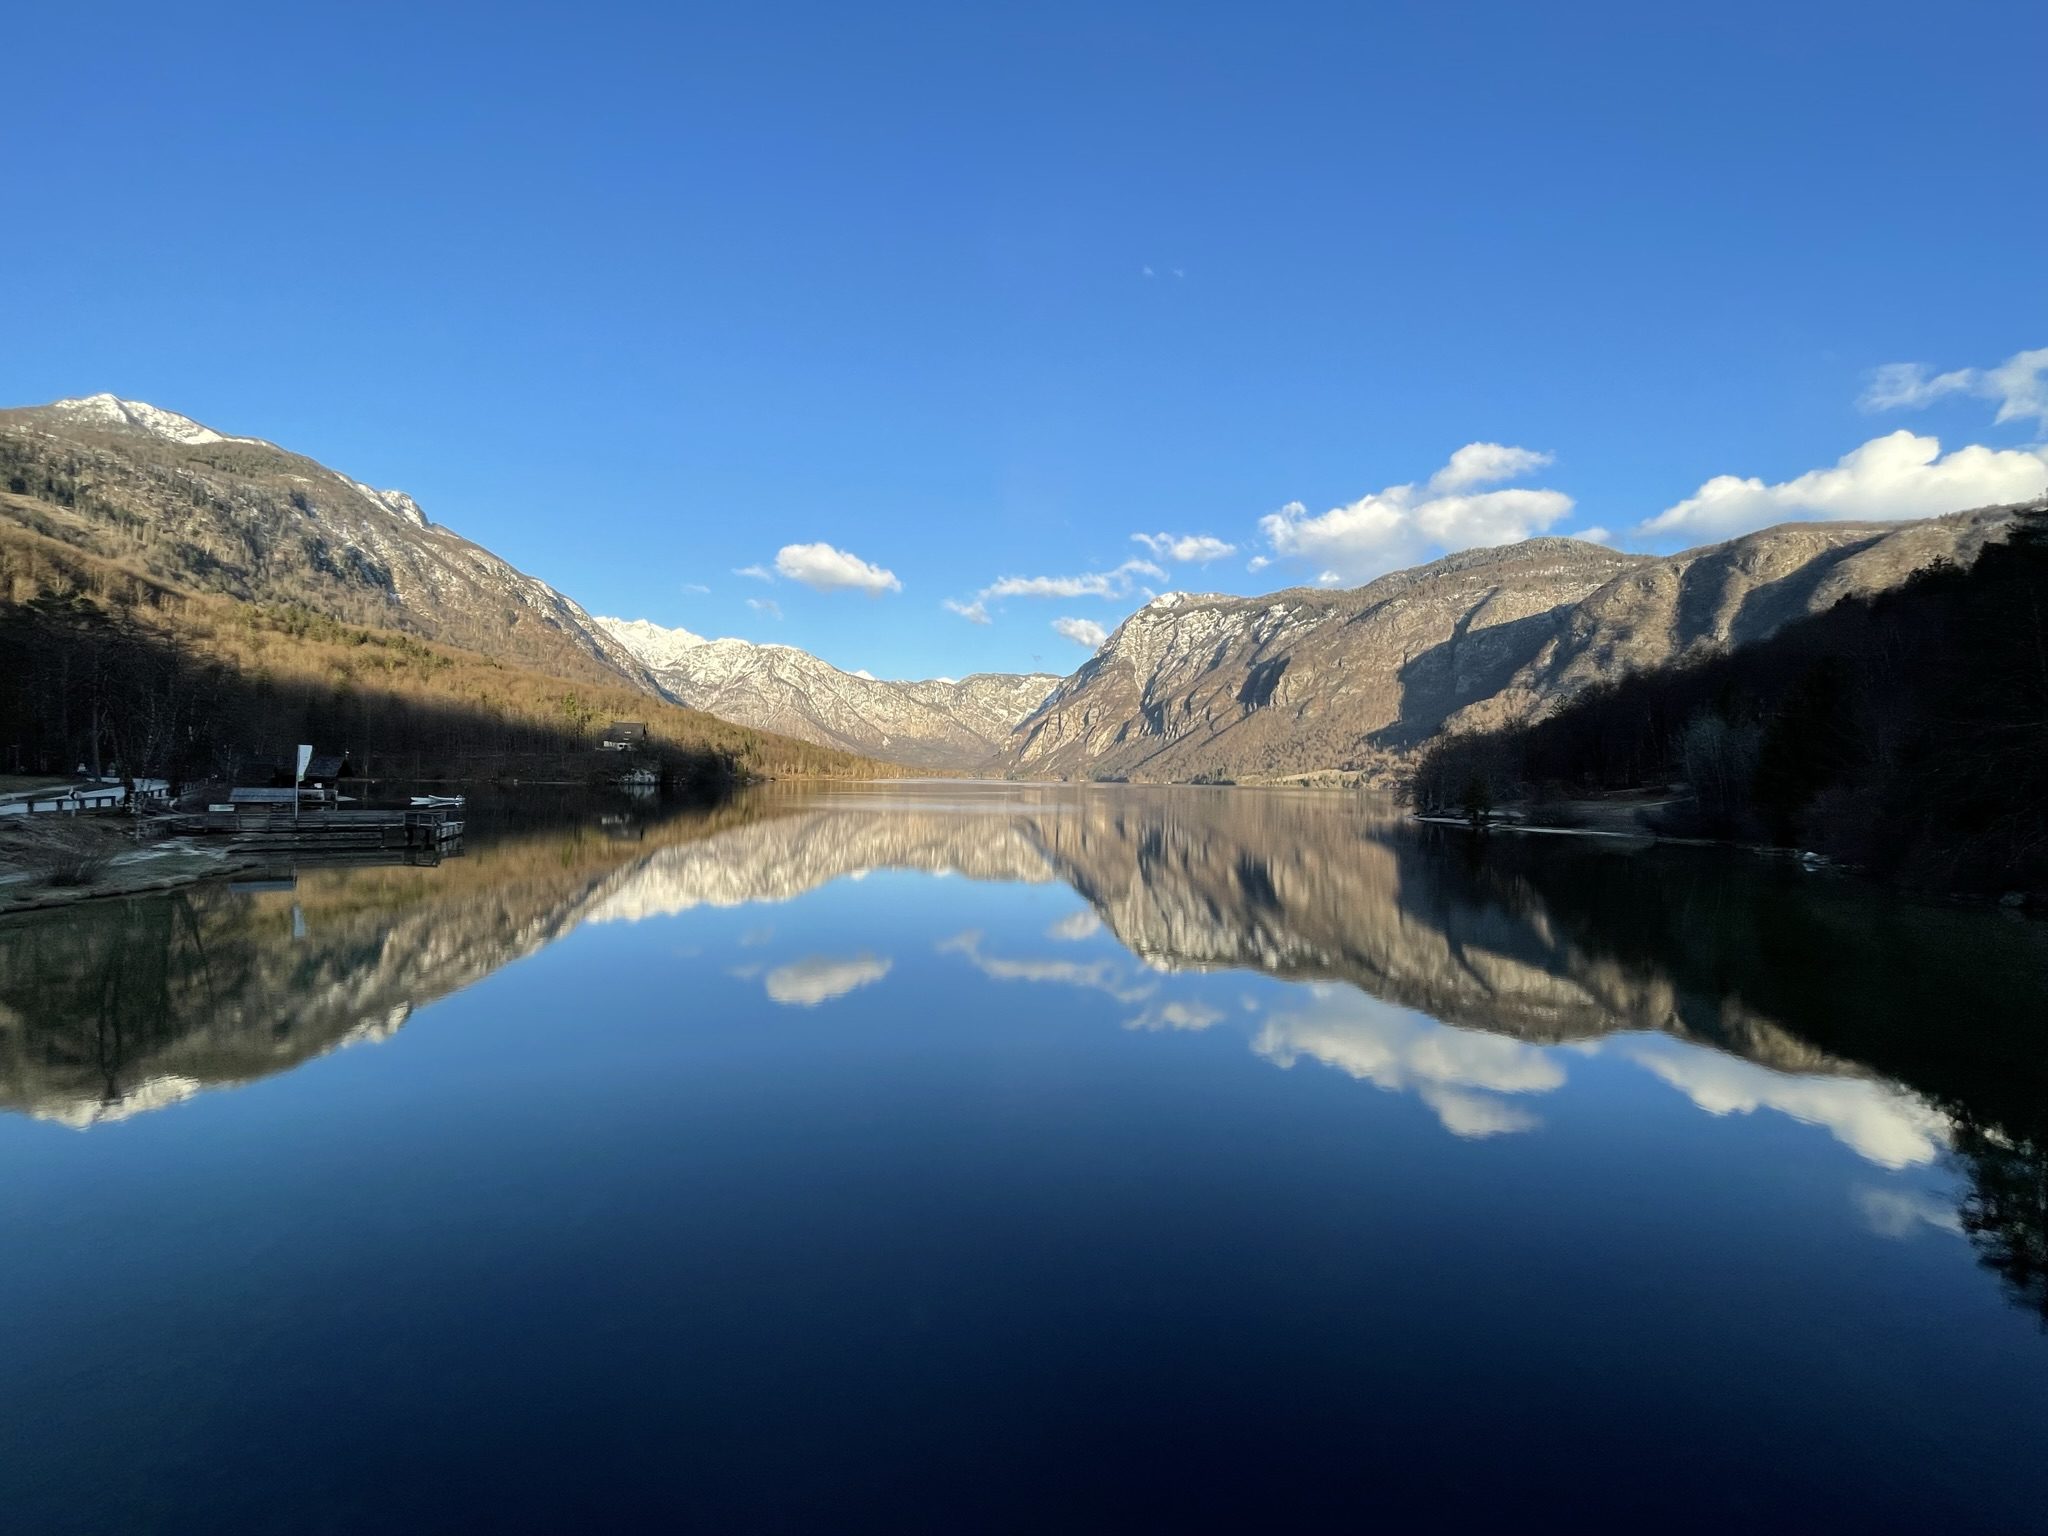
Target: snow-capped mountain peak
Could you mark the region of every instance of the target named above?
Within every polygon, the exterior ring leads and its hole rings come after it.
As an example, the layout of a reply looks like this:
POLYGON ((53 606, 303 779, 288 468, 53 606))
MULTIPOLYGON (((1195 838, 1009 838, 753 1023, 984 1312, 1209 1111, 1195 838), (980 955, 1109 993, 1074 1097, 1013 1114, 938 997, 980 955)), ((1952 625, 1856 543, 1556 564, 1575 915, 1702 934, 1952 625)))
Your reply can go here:
POLYGON ((375 505, 424 529, 431 525, 418 503, 407 493, 396 490, 378 490, 362 482, 350 480, 349 484, 360 494, 375 505))
POLYGON ((675 664, 685 652, 712 643, 705 637, 679 627, 666 627, 644 619, 627 620, 611 617, 593 616, 595 623, 608 633, 645 665, 658 670, 675 664))
POLYGON ((593 622, 649 669, 671 698, 727 719, 924 768, 955 770, 974 767, 991 756, 1017 722, 1030 713, 1060 679, 1049 675, 980 675, 963 680, 891 681, 840 669, 798 648, 729 638, 712 639, 647 621, 597 617, 593 622))
POLYGON ((123 399, 108 391, 88 396, 55 401, 51 408, 83 423, 136 429, 173 442, 195 446, 227 441, 253 442, 257 439, 233 437, 219 433, 190 418, 157 407, 146 402, 123 399))

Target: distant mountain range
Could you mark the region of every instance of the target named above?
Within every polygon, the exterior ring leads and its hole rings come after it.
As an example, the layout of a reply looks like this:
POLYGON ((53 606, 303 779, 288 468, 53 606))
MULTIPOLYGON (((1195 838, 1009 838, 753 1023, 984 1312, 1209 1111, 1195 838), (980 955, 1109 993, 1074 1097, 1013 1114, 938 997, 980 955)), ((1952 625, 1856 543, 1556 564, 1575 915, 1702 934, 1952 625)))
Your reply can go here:
POLYGON ((1062 679, 1053 674, 986 674, 908 682, 887 681, 841 670, 798 648, 728 639, 708 640, 684 630, 603 617, 594 621, 642 663, 671 698, 722 718, 926 770, 965 771, 983 766, 1003 748, 1015 726, 1029 716, 1062 679))
POLYGON ((572 599, 429 519, 410 495, 369 486, 270 442, 229 435, 146 403, 103 394, 0 412, 0 519, 177 586, 404 631, 563 678, 629 684, 739 724, 928 771, 1073 778, 1289 780, 1331 774, 1393 776, 1433 733, 1524 718, 1592 683, 1710 646, 1742 645, 1849 595, 1885 589, 1936 558, 1966 563, 2010 522, 2010 509, 1989 509, 1915 523, 1795 523, 1664 558, 1555 537, 1465 552, 1349 590, 1295 588, 1260 597, 1165 595, 1137 610, 1073 676, 992 674, 897 683, 844 672, 801 650, 593 616, 572 599))

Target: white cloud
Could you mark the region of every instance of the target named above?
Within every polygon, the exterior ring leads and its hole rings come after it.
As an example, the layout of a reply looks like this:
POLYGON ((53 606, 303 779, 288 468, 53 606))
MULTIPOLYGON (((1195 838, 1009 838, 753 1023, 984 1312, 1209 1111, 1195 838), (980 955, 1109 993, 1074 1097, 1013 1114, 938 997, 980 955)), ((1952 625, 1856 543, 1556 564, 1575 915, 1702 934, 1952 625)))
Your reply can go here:
POLYGON ((1465 490, 1475 486, 1519 479, 1553 462, 1554 456, 1547 452, 1488 442, 1474 442, 1458 448, 1444 467, 1431 477, 1428 488, 1435 495, 1465 490))
POLYGON ((747 598, 746 603, 749 608, 779 621, 783 616, 779 603, 774 600, 765 598, 747 598))
POLYGON ((1642 525, 1647 533, 1681 532, 1725 536, 1793 519, 1850 520, 1894 520, 1931 516, 1980 506, 2028 500, 2048 488, 2048 453, 1970 445, 1942 455, 1938 438, 1900 430, 1864 443, 1827 468, 1812 470, 1787 481, 1769 485, 1758 477, 1716 476, 1695 493, 1642 525))
POLYGON ((1226 1017, 1223 1012, 1199 1003, 1171 1002, 1150 1008, 1124 1023, 1126 1029, 1148 1031, 1174 1030, 1181 1031, 1202 1031, 1220 1022, 1226 1017))
POLYGON ((1862 1078, 1783 1074, 1748 1061, 1665 1040, 1638 1040, 1623 1047, 1620 1052, 1679 1090, 1711 1115, 1748 1114, 1765 1107, 1804 1123, 1824 1127, 1835 1139, 1872 1163, 1892 1170, 1932 1162, 1948 1140, 1949 1122, 1926 1102, 1888 1083, 1862 1078))
POLYGON ((1070 617, 1061 617, 1052 621, 1052 628, 1067 639, 1092 650, 1097 650, 1106 642, 1109 633, 1102 624, 1090 619, 1070 617))
POLYGON ((768 972, 763 984, 770 1000, 786 1005, 812 1007, 882 979, 892 968, 892 960, 867 953, 845 958, 811 956, 768 972))
POLYGON ((1922 363, 1889 363, 1875 369, 1859 403, 1869 411, 1920 408, 1949 395, 1962 393, 1997 402, 1996 423, 2031 420, 2048 431, 2048 347, 2021 351, 1989 369, 1965 368, 1935 374, 1922 363))
POLYGON ((1866 1187, 1853 1190, 1852 1198, 1870 1229, 1881 1236, 1901 1240, 1914 1236, 1922 1226, 1954 1234, 1962 1233, 1960 1215, 1953 1205, 1930 1194, 1909 1190, 1866 1187))
POLYGON ((945 609, 962 617, 975 624, 986 625, 991 622, 984 602, 979 599, 967 603, 951 598, 943 599, 942 605, 945 609))
POLYGON ((1145 546, 1155 557, 1182 563, 1205 563, 1236 553, 1236 546, 1210 535, 1180 535, 1135 533, 1132 540, 1145 546))
POLYGON ((734 574, 766 582, 772 582, 774 578, 774 573, 762 565, 756 564, 734 569, 734 574))
POLYGON ((869 670, 863 668, 854 670, 851 675, 870 681, 876 680, 876 676, 869 670))
POLYGON ((1603 544, 1612 544, 1612 533, 1607 527, 1597 525, 1582 529, 1567 536, 1582 541, 1603 544))
POLYGON ((1921 407, 1948 394, 1972 389, 1976 381, 1975 371, 1967 368, 1932 376, 1926 365, 1917 363, 1891 363, 1874 369, 1870 382, 1858 403, 1867 411, 1921 407))
POLYGON ((979 593, 977 601, 1005 597, 1070 598, 1086 596, 1113 598, 1128 595, 1134 586, 1134 577, 1141 575, 1164 581, 1167 572, 1153 562, 1133 558, 1106 572, 1093 572, 1067 576, 1006 576, 998 578, 979 593))
POLYGON ((891 572, 825 542, 786 545, 778 551, 774 569, 781 575, 820 591, 859 590, 874 596, 883 592, 901 590, 901 581, 891 572))
POLYGON ((680 590, 687 594, 700 595, 708 594, 710 589, 707 585, 700 583, 682 583, 680 590))
POLYGON ((1065 941, 1080 941, 1092 936, 1102 928, 1102 921, 1098 913, 1092 908, 1081 908, 1052 924, 1046 931, 1047 937, 1065 941))
POLYGON ((1286 1069, 1305 1055, 1390 1092, 1412 1092, 1434 1111, 1446 1130, 1459 1137, 1481 1138, 1536 1129, 1541 1123, 1536 1115, 1494 1096, 1550 1093, 1565 1082, 1565 1072, 1552 1054, 1518 1041, 1444 1025, 1362 994, 1316 987, 1312 1006, 1303 1012, 1271 1015, 1252 1044, 1256 1053, 1286 1069))
POLYGON ((1009 597, 1013 596, 1067 598, 1086 596, 1110 597, 1118 595, 1118 588, 1113 578, 1103 572, 1076 576, 1001 577, 984 590, 984 597, 1009 597))
POLYGON ((1251 557, 1246 566, 1247 572, 1256 573, 1272 563, 1271 557, 1262 554, 1251 557))
POLYGON ((2000 423, 2031 418, 2048 431, 2048 347, 2018 353, 1983 376, 1984 392, 2001 402, 1995 420, 2000 423))
POLYGON ((1417 1089, 1417 1096, 1435 1112, 1445 1129, 1455 1136, 1467 1139, 1484 1139, 1499 1135, 1521 1133, 1541 1127, 1542 1119, 1529 1111, 1502 1099, 1436 1084, 1427 1084, 1417 1089))
POLYGON ((982 932, 967 930, 937 944, 938 953, 960 953, 985 975, 994 980, 1070 985, 1103 992, 1123 1004, 1142 1002, 1157 991, 1157 983, 1128 983, 1122 977, 1118 967, 1106 960, 1087 963, 1062 960, 1018 960, 985 955, 981 950, 982 932))
POLYGON ((1543 532, 1571 511, 1573 499, 1559 491, 1523 488, 1482 491, 1469 488, 1523 475, 1551 462, 1548 453, 1493 443, 1471 443, 1459 449, 1425 485, 1398 484, 1312 517, 1299 501, 1261 519, 1260 527, 1276 557, 1300 558, 1325 568, 1320 581, 1362 580, 1421 560, 1431 552, 1516 542, 1543 532))

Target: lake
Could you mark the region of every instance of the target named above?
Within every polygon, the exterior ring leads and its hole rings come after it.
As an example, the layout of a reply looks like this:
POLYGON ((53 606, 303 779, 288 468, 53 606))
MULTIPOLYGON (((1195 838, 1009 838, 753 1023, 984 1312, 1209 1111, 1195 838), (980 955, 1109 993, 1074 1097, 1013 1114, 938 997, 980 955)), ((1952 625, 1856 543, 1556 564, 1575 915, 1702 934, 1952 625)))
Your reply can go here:
POLYGON ((2048 926, 1992 910, 1920 903, 1791 864, 1708 850, 1416 827, 1357 796, 1240 790, 901 785, 755 792, 709 812, 614 808, 507 826, 436 867, 310 869, 0 924, 0 1517, 15 1531, 920 1531, 1533 1529, 2048 1530, 2048 926))

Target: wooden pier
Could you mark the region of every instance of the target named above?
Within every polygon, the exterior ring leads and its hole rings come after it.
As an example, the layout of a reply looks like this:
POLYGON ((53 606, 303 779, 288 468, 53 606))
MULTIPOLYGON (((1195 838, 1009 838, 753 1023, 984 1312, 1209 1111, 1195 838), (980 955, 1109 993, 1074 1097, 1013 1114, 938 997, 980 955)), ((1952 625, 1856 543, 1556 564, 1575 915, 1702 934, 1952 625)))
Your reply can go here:
POLYGON ((263 846, 331 850, 354 849, 434 849, 461 837, 464 829, 461 807, 369 808, 296 807, 289 803, 239 803, 229 808, 209 809, 199 830, 230 835, 240 842, 263 846))

